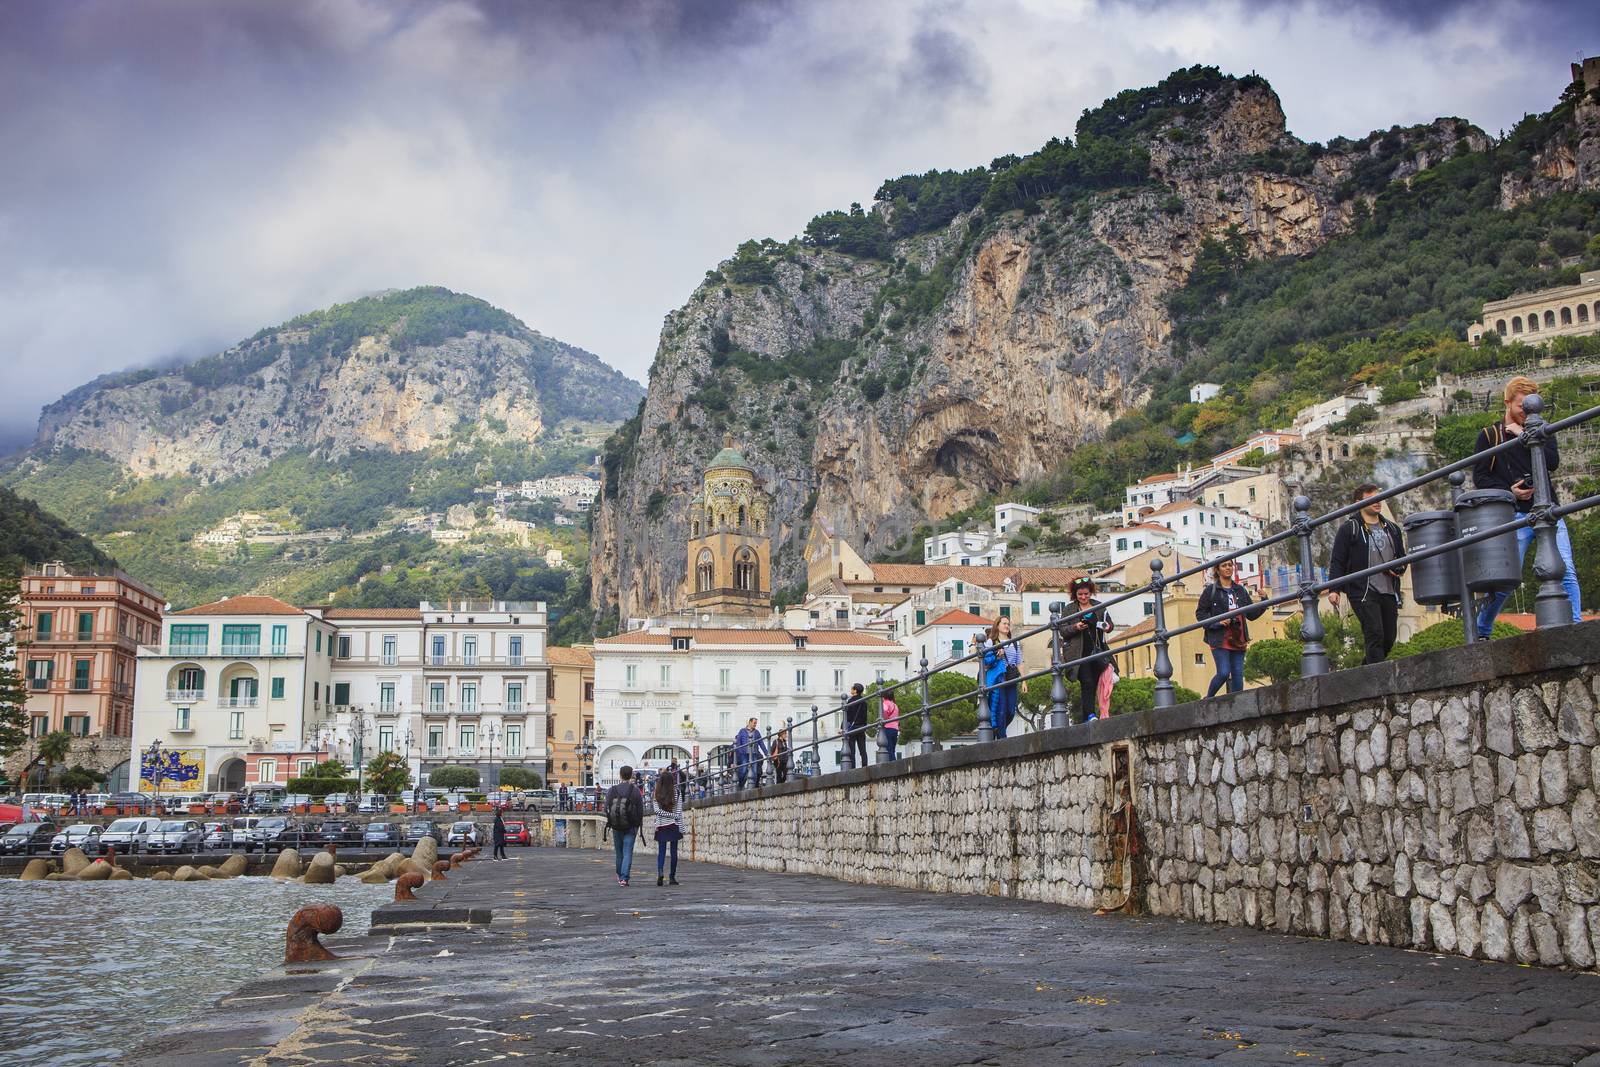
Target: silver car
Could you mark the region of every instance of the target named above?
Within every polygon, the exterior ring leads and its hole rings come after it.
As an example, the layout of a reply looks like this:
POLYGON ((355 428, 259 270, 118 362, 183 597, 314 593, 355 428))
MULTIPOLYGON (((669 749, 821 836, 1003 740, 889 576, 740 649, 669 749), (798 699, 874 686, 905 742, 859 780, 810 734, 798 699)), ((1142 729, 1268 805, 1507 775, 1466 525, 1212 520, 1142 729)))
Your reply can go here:
POLYGON ((198 853, 203 845, 204 832, 199 822, 194 820, 170 820, 161 822, 145 843, 145 851, 150 852, 182 853, 187 852, 198 853))
POLYGON ((93 824, 73 824, 55 836, 51 843, 51 853, 63 853, 70 848, 76 847, 88 854, 94 854, 100 851, 100 838, 104 828, 93 824))
POLYGON ((131 854, 139 852, 152 833, 161 825, 161 821, 153 817, 140 816, 117 819, 109 825, 100 837, 99 844, 102 850, 114 846, 120 853, 131 854))

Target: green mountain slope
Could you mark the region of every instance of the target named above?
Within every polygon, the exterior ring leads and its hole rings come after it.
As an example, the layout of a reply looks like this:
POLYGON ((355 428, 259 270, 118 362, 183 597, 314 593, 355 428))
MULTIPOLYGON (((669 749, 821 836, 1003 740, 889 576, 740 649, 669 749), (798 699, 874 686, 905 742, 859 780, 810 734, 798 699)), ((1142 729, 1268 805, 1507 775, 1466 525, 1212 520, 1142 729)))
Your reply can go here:
POLYGON ((36 502, 0 486, 0 578, 16 577, 26 565, 55 560, 63 561, 75 567, 90 568, 115 567, 117 562, 63 521, 42 508, 36 502))

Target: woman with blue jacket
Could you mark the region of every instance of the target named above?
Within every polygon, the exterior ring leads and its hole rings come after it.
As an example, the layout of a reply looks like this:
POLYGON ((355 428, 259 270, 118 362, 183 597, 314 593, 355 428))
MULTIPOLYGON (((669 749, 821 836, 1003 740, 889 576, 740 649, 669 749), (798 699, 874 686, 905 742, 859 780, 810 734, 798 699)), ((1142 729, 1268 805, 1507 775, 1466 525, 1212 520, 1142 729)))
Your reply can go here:
POLYGON ((1001 617, 992 624, 987 633, 987 642, 983 652, 983 683, 989 690, 990 719, 995 739, 1003 738, 1017 711, 1020 670, 1022 659, 1020 645, 1011 639, 1011 623, 1009 618, 1001 617))

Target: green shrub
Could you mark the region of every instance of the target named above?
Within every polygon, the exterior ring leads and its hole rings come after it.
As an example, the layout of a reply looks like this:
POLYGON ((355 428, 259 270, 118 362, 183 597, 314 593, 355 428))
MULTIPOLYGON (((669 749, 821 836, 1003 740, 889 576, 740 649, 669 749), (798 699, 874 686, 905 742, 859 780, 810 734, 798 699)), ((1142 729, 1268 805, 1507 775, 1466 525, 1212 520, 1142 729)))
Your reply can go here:
POLYGON ((543 780, 540 774, 530 769, 516 766, 507 766, 500 769, 499 779, 500 785, 520 790, 529 790, 542 788, 543 780))
POLYGON ((1285 682, 1299 677, 1302 646, 1299 641, 1285 638, 1269 638, 1249 643, 1245 659, 1245 677, 1250 680, 1258 680, 1264 677, 1275 683, 1285 682))
POLYGON ((457 790, 466 789, 476 789, 480 783, 480 775, 476 768, 458 765, 446 765, 430 773, 428 780, 429 787, 457 790))

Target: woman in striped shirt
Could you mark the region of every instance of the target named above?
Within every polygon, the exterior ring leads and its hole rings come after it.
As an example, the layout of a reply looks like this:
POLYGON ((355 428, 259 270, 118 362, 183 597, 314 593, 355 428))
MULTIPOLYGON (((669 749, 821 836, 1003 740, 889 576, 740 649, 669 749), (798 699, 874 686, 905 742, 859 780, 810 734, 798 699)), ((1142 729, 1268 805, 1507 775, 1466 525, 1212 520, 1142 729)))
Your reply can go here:
POLYGON ((665 874, 668 849, 671 853, 671 869, 670 884, 675 886, 680 884, 676 876, 678 864, 679 846, 684 830, 683 800, 679 787, 677 774, 663 774, 658 777, 653 796, 655 811, 655 839, 657 847, 658 875, 658 887, 667 883, 665 874))

